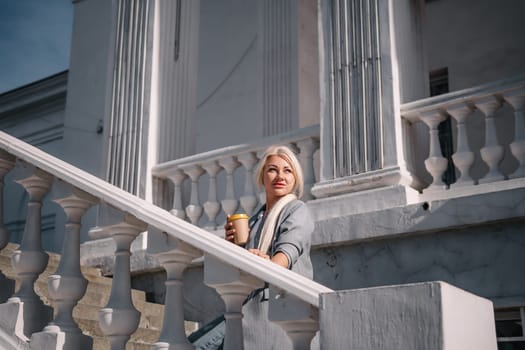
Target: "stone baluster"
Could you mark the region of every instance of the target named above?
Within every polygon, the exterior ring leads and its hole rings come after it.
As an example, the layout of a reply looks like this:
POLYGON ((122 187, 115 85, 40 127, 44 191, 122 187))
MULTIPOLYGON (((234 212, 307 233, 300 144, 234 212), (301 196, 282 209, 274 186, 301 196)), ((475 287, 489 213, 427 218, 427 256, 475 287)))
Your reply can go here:
POLYGON ((270 286, 270 296, 268 316, 269 320, 279 325, 286 332, 292 343, 294 350, 299 350, 310 349, 311 342, 316 333, 319 329, 318 316, 318 309, 307 303, 290 295, 284 293, 273 286, 270 286))
POLYGON ((166 289, 164 318, 161 333, 157 342, 152 347, 153 350, 186 349, 194 349, 194 346, 189 343, 185 334, 184 319, 183 280, 183 274, 186 268, 191 264, 192 260, 202 255, 200 251, 185 243, 179 240, 169 236, 150 226, 148 233, 148 252, 157 258, 167 274, 165 283, 166 289))
POLYGON ((427 170, 433 177, 433 181, 431 185, 424 190, 424 192, 446 189, 446 185, 442 179, 443 174, 447 168, 447 159, 442 156, 442 154, 439 142, 438 129, 439 124, 447 118, 446 114, 440 110, 433 110, 420 113, 420 119, 429 127, 429 141, 430 143, 429 156, 424 163, 427 170))
POLYGON ((484 177, 479 180, 479 183, 485 183, 502 180, 506 177, 500 172, 498 167, 503 157, 503 147, 498 143, 496 131, 495 118, 495 111, 501 106, 501 102, 494 96, 488 96, 474 101, 475 105, 485 116, 485 146, 480 151, 482 160, 488 165, 489 169, 488 173, 484 177))
POLYGON ((73 318, 73 309, 85 293, 88 281, 83 277, 80 268, 80 239, 81 219, 85 212, 97 202, 96 198, 61 181, 56 180, 52 190, 54 201, 62 207, 66 215, 65 234, 60 262, 56 272, 48 278, 48 286, 49 296, 55 307, 55 316, 53 321, 44 328, 43 332, 32 334, 31 345, 40 344, 41 348, 49 348, 65 350, 92 349, 92 339, 83 334, 73 318))
POLYGON ((208 217, 208 222, 206 226, 208 228, 214 230, 217 228, 216 218, 219 213, 221 208, 219 203, 217 199, 217 195, 216 174, 220 171, 221 167, 219 166, 217 161, 212 161, 202 165, 202 168, 204 168, 209 176, 209 181, 208 200, 203 204, 205 213, 208 217))
POLYGON ((49 189, 53 180, 52 176, 28 164, 20 163, 19 170, 19 179, 15 181, 23 186, 29 195, 26 223, 21 244, 18 249, 14 251, 11 259, 13 267, 20 283, 18 290, 5 304, 0 305, 0 322, 7 324, 6 330, 23 340, 27 340, 34 333, 42 330, 45 325, 52 320, 52 308, 45 305, 35 291, 34 286, 36 279, 46 268, 49 256, 42 248, 40 232, 42 200, 49 189))
MULTIPOLYGON (((4 177, 14 167, 15 159, 13 156, 2 150, 0 150, 0 251, 6 247, 10 238, 10 233, 4 225, 3 214, 3 199, 4 177)), ((0 269, 0 303, 4 302, 14 293, 15 281, 7 278, 0 269)))
POLYGON ((229 156, 219 160, 220 166, 224 168, 226 172, 226 187, 225 198, 221 201, 222 207, 224 211, 227 215, 233 214, 238 208, 239 202, 235 195, 233 173, 240 164, 234 156, 229 156))
POLYGON ((230 265, 226 264, 220 260, 210 255, 205 255, 204 266, 204 283, 216 290, 223 300, 225 304, 225 318, 226 330, 224 344, 224 349, 244 349, 242 322, 242 306, 244 301, 251 291, 264 285, 262 281, 230 265))
POLYGON ((525 89, 521 88, 516 90, 510 91, 503 94, 504 99, 513 107, 515 119, 515 134, 513 142, 509 146, 512 153, 519 163, 518 168, 508 177, 513 178, 525 177, 525 115, 524 111, 525 99, 525 89))
POLYGON ((198 193, 198 180, 200 176, 204 173, 204 169, 198 165, 189 165, 180 168, 190 177, 191 181, 191 190, 190 201, 189 205, 185 209, 186 213, 192 224, 197 225, 202 215, 203 211, 203 207, 200 205, 198 193))
POLYGON ((132 242, 139 234, 145 230, 146 225, 129 214, 125 214, 118 210, 106 204, 102 203, 99 208, 99 226, 90 231, 90 238, 97 239, 111 237, 115 243, 115 262, 111 293, 106 307, 99 311, 99 320, 100 328, 104 334, 108 337, 111 350, 124 350, 131 334, 135 332, 138 327, 140 318, 140 314, 135 308, 132 302, 131 293, 130 260, 130 247, 132 242))
POLYGON ((245 170, 245 178, 244 193, 240 200, 241 205, 247 214, 252 214, 257 204, 257 198, 254 187, 253 168, 257 161, 257 158, 253 152, 252 152, 242 154, 237 157, 238 161, 242 164, 245 170))
POLYGON ((457 144, 456 151, 452 156, 454 164, 460 172, 460 176, 455 183, 450 186, 452 187, 456 187, 475 184, 474 180, 470 177, 469 171, 474 161, 474 154, 471 150, 468 142, 467 129, 465 124, 466 118, 472 114, 473 110, 468 104, 461 102, 447 108, 447 112, 457 121, 457 144))
POLYGON ((313 138, 309 138, 304 140, 298 141, 296 144, 300 151, 300 156, 304 173, 304 192, 303 199, 306 200, 314 198, 311 192, 311 188, 315 183, 315 175, 313 158, 314 152, 318 149, 319 145, 319 141, 313 138))
POLYGON ((173 208, 169 211, 174 215, 184 220, 186 216, 182 203, 182 192, 181 187, 182 183, 186 176, 183 171, 179 169, 175 169, 172 173, 168 174, 167 176, 172 182, 174 186, 173 199, 173 208))

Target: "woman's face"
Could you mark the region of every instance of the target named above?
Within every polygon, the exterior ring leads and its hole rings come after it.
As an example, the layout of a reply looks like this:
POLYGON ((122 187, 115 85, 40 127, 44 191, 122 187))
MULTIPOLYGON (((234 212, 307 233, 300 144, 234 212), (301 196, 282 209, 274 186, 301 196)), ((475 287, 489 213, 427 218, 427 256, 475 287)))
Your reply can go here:
POLYGON ((284 159, 275 155, 271 155, 267 160, 264 167, 263 182, 265 189, 267 201, 274 201, 292 192, 295 184, 295 176, 289 163, 284 159))

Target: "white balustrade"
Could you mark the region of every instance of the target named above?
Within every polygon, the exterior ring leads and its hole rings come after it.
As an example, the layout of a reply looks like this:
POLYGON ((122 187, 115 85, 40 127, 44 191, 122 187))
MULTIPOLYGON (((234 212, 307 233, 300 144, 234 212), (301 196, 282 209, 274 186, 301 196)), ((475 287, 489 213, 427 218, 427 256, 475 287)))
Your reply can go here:
MULTIPOLYGON (((480 86, 408 103, 401 107, 401 116, 410 125, 421 121, 429 127, 428 144, 430 150, 428 157, 424 162, 425 168, 433 179, 423 193, 448 190, 441 178, 447 166, 447 162, 441 151, 438 135, 437 125, 449 115, 457 122, 451 125, 455 128, 452 133, 455 137, 455 147, 452 156, 453 162, 460 174, 459 178, 450 185, 450 189, 471 188, 477 185, 510 179, 523 178, 525 174, 525 118, 523 110, 525 102, 525 80, 522 76, 480 86), (510 106, 513 112, 514 126, 508 123, 509 118, 504 115, 509 109, 504 106, 510 106), (509 144, 503 144, 498 135, 510 136, 513 132, 513 141, 509 144), (509 170, 514 161, 508 158, 515 158, 518 164, 516 169, 509 170), (484 122, 484 128, 478 128, 479 122, 484 122), (503 164, 506 160, 506 173, 503 173, 503 164), (507 146, 511 152, 504 152, 507 146), (496 121, 501 118, 501 122, 496 121), (473 145, 478 145, 476 149, 473 145)), ((410 133, 404 133, 414 138, 405 142, 406 147, 411 147, 410 152, 418 153, 417 139, 410 133)), ((418 164, 411 164, 410 169, 422 169, 418 164)))
POLYGON ((6 228, 4 224, 3 215, 3 200, 4 178, 7 173, 14 167, 15 163, 15 159, 11 155, 4 151, 0 149, 0 250, 4 249, 9 241, 10 234, 6 228))
POLYGON ((84 295, 87 287, 88 282, 83 276, 80 269, 80 239, 81 219, 84 213, 97 202, 96 198, 61 181, 55 180, 52 190, 54 201, 62 207, 66 215, 65 233, 61 257, 56 273, 48 277, 48 283, 49 299, 53 302, 55 309, 55 316, 52 322, 47 325, 42 332, 34 334, 31 338, 31 344, 46 344, 45 348, 53 344, 53 348, 59 348, 63 350, 88 349, 92 348, 92 338, 83 334, 73 318, 73 309, 84 295))
POLYGON ((524 111, 525 99, 525 88, 513 89, 515 90, 508 91, 503 94, 504 99, 514 108, 514 126, 515 130, 514 137, 514 141, 509 145, 512 153, 519 163, 519 167, 510 176, 510 178, 516 178, 525 176, 525 115, 524 111))
POLYGON ((216 176, 221 168, 216 160, 210 162, 202 164, 202 168, 204 168, 209 176, 208 200, 203 204, 205 213, 208 217, 208 223, 205 227, 212 230, 216 230, 217 226, 216 218, 220 211, 221 206, 217 199, 217 185, 216 176))
POLYGON ((226 173, 226 187, 225 198, 221 202, 224 212, 228 215, 233 214, 237 209, 239 204, 239 200, 235 196, 234 184, 233 173, 236 168, 240 166, 240 163, 236 159, 236 157, 226 157, 219 160, 219 164, 225 169, 226 173))
POLYGON ((226 333, 224 341, 224 349, 244 349, 242 322, 242 306, 247 297, 254 289, 262 287, 265 284, 260 280, 210 255, 205 255, 204 268, 204 283, 216 290, 223 300, 225 304, 225 315, 226 333))
MULTIPOLYGON (((199 214, 198 209, 203 207, 208 220, 201 225, 208 230, 220 229, 223 223, 217 223, 217 219, 221 214, 228 215, 240 210, 252 215, 259 203, 263 203, 265 199, 263 193, 257 191, 254 181, 254 172, 255 166, 267 148, 272 145, 287 145, 296 153, 302 165, 305 177, 305 187, 304 200, 313 199, 310 189, 316 181, 315 177, 314 160, 315 154, 319 147, 319 125, 287 133, 266 138, 252 144, 231 146, 202 153, 156 165, 151 171, 156 178, 170 180, 173 184, 173 207, 170 211, 179 218, 183 218, 187 215, 192 223, 197 224, 196 218, 199 214), (208 194, 204 203, 198 203, 196 186, 203 191, 207 186, 208 194), (191 195, 189 201, 183 199, 182 190, 188 188, 187 176, 191 179, 191 195), (198 169, 203 169, 209 176, 208 184, 203 180, 199 180, 201 173, 198 169), (189 217, 189 208, 194 218, 189 217), (181 209, 186 207, 186 213, 181 209)), ((158 199, 158 203, 164 202, 158 199)))
POLYGON ((135 217, 124 213, 106 204, 102 203, 99 208, 99 227, 95 228, 90 231, 90 236, 95 239, 111 237, 114 241, 116 246, 115 251, 115 262, 111 293, 106 307, 99 311, 99 322, 102 332, 108 337, 111 350, 124 350, 131 335, 138 327, 140 318, 140 314, 135 308, 132 302, 131 295, 130 256, 130 247, 132 242, 138 235, 146 229, 146 225, 135 217))
POLYGON ((237 156, 238 161, 242 164, 245 170, 245 178, 244 193, 240 200, 241 205, 245 212, 249 214, 252 214, 258 202, 255 189, 254 180, 254 176, 253 169, 257 161, 257 158, 253 152, 249 152, 237 156))
POLYGON ((470 168, 474 162, 474 154, 470 149, 466 127, 465 123, 468 116, 472 114, 473 110, 468 104, 462 102, 448 107, 447 112, 457 121, 457 144, 456 151, 452 156, 454 164, 460 171, 460 176, 451 187, 456 187, 460 186, 473 185, 475 184, 469 173, 470 168))
POLYGON ((501 107, 501 102, 494 96, 489 96, 474 100, 475 105, 485 116, 485 146, 480 151, 482 158, 489 167, 489 172, 478 182, 483 183, 503 180, 504 176, 500 171, 498 167, 503 157, 503 148, 499 143, 497 138, 495 120, 495 111, 501 107))
POLYGON ((193 345, 190 344, 185 334, 184 319, 183 280, 183 274, 186 268, 191 264, 192 260, 202 255, 202 252, 182 241, 171 237, 151 226, 148 230, 148 252, 156 257, 165 270, 167 275, 165 284, 166 288, 164 316, 162 330, 159 339, 151 348, 155 350, 184 349, 194 349, 193 345))
POLYGON ((424 161, 427 171, 433 176, 433 183, 425 190, 437 190, 446 188, 446 185, 442 179, 443 174, 447 168, 447 160, 442 156, 438 134, 438 125, 447 118, 446 114, 440 110, 429 110, 431 111, 421 112, 420 119, 428 126, 429 130, 430 148, 428 158, 424 161))
POLYGON ((35 291, 34 286, 36 280, 47 266, 49 255, 42 249, 41 233, 40 229, 42 200, 50 187, 53 179, 51 175, 29 164, 21 162, 17 164, 19 172, 19 178, 15 181, 23 186, 29 196, 26 222, 21 244, 17 250, 12 253, 12 264, 20 284, 18 289, 6 304, 0 305, 0 315, 9 315, 15 321, 9 325, 11 333, 24 340, 30 338, 31 334, 40 331, 52 318, 52 308, 44 304, 35 291))
POLYGON ((272 286, 270 289, 269 308, 268 316, 271 321, 279 325, 287 334, 291 340, 294 350, 310 349, 312 340, 319 329, 318 316, 318 309, 307 303, 294 297, 279 289, 272 286))
POLYGON ((201 216, 202 216, 203 209, 200 205, 198 191, 198 179, 204 172, 203 168, 198 165, 193 164, 181 168, 191 179, 191 196, 189 205, 185 209, 187 215, 190 219, 191 223, 197 225, 201 216))
MULTIPOLYGON (((22 243, 13 256, 13 265, 20 281, 20 288, 8 302, 0 305, 1 327, 20 337, 22 344, 28 345, 28 338, 33 335, 31 346, 38 348, 85 349, 91 346, 90 338, 81 335, 72 317, 72 310, 84 293, 86 284, 79 267, 79 238, 81 217, 90 206, 99 201, 98 226, 90 231, 91 238, 112 238, 115 244, 115 260, 111 293, 106 306, 99 311, 100 328, 109 341, 111 350, 124 349, 132 333, 137 329, 140 315, 133 305, 131 298, 130 263, 130 244, 147 226, 153 238, 157 232, 157 250, 150 253, 156 256, 167 273, 165 316, 161 335, 152 349, 192 349, 186 338, 182 308, 182 277, 184 270, 205 252, 205 282, 217 289, 226 302, 226 348, 242 349, 242 303, 250 292, 267 281, 317 309, 319 305, 319 295, 332 290, 256 256, 179 218, 165 210, 133 195, 0 131, 0 149, 7 150, 13 156, 7 160, 24 159, 31 165, 23 165, 19 182, 29 194, 28 215, 22 243), (45 307, 34 291, 35 279, 47 264, 48 256, 42 249, 40 239, 40 222, 42 199, 54 181, 54 199, 64 210, 67 216, 66 233, 60 265, 48 281, 50 297, 55 307, 55 317, 52 323, 52 310, 45 307)), ((315 330, 315 322, 296 319, 287 328, 292 339, 299 333, 304 334, 293 344, 303 344, 315 330)), ((207 162, 182 167, 195 183, 207 162)), ((179 170, 170 169, 170 178, 175 174, 179 180, 184 178, 179 170)))
POLYGON ((186 215, 182 202, 182 196, 181 185, 186 176, 182 170, 178 169, 173 169, 167 176, 172 182, 174 186, 173 197, 173 206, 170 212, 177 217, 182 218, 180 219, 185 219, 186 215))
POLYGON ((296 143, 298 148, 299 148, 304 172, 304 194, 303 198, 306 200, 313 199, 313 195, 311 193, 311 189, 315 182, 314 156, 314 152, 319 148, 319 141, 315 139, 304 139, 306 140, 301 140, 296 143))

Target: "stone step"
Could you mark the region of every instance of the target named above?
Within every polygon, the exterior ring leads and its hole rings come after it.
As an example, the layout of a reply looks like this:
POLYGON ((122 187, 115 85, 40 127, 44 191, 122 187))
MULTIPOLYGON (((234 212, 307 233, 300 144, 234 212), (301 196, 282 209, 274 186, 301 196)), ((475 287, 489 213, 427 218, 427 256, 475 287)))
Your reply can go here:
MULTIPOLYGON (((158 339, 160 335, 160 330, 151 328, 138 328, 131 336, 130 341, 133 342, 151 344, 155 343, 158 339)), ((83 332, 83 333, 94 338, 100 338, 105 337, 100 328, 98 321, 82 319, 76 321, 83 332)))

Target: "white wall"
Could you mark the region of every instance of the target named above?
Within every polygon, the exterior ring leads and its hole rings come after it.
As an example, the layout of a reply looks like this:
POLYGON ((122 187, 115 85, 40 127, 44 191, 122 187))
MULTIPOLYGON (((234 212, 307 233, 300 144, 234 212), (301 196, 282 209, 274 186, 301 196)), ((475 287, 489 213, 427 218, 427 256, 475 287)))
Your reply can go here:
POLYGON ((450 83, 450 90, 454 91, 500 79, 507 78, 520 74, 525 74, 525 27, 523 23, 523 15, 525 11, 525 2, 521 0, 439 0, 426 3, 426 47, 429 66, 429 70, 448 67, 450 83))

